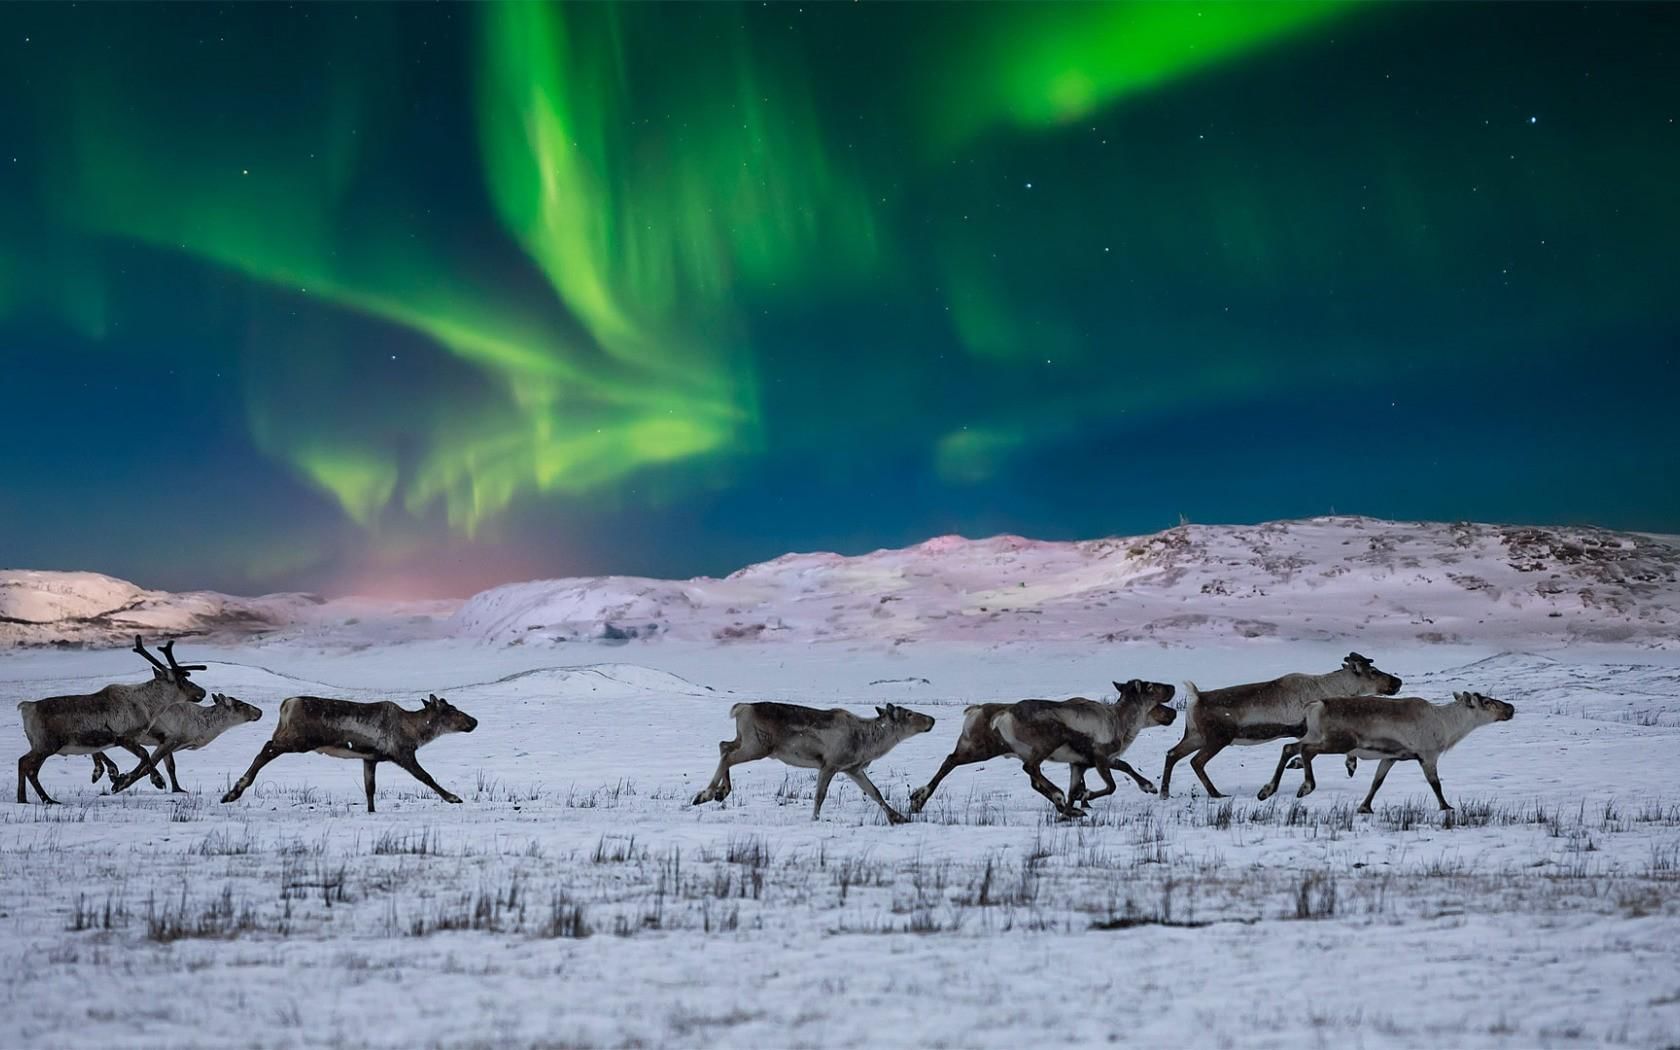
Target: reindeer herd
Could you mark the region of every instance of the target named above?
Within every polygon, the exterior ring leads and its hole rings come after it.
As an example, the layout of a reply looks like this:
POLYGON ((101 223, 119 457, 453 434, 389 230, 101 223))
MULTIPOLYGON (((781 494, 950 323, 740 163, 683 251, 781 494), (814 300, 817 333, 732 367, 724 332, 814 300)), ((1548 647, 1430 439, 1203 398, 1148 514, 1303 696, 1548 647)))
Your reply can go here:
MULTIPOLYGON (((1285 769, 1297 764, 1304 771, 1298 798, 1316 789, 1312 761, 1321 754, 1343 755, 1349 777, 1362 757, 1380 762, 1359 811, 1365 813, 1394 763, 1418 761, 1443 811, 1450 810, 1437 774, 1438 757, 1478 726, 1514 717, 1513 705, 1472 692, 1456 693, 1448 704, 1396 696, 1403 683, 1357 653, 1350 653, 1338 669, 1326 674, 1290 674, 1273 680, 1205 691, 1187 683, 1187 714, 1182 738, 1167 753, 1158 793, 1168 798, 1173 767, 1185 757, 1210 797, 1223 797, 1206 772, 1206 764, 1226 747, 1285 741, 1273 777, 1257 794, 1262 801, 1275 793, 1285 769)), ((92 694, 55 697, 18 704, 30 751, 19 758, 17 802, 27 803, 26 782, 44 803, 52 803, 37 774, 52 755, 92 755, 94 782, 109 775, 111 793, 122 792, 146 775, 162 789, 161 763, 173 791, 181 792, 173 760, 177 751, 202 748, 231 727, 262 718, 260 709, 229 696, 206 693, 190 676, 207 665, 181 665, 166 641, 159 661, 136 636, 134 650, 153 666, 153 678, 141 684, 112 684, 92 694), (105 752, 120 747, 140 761, 124 775, 105 752)), ((1116 770, 1152 795, 1158 788, 1121 757, 1144 728, 1174 723, 1173 685, 1135 680, 1113 683, 1119 694, 1113 702, 1079 698, 978 704, 967 708, 956 745, 927 784, 910 793, 910 813, 920 813, 939 785, 956 767, 1008 756, 1019 759, 1032 786, 1068 820, 1085 814, 1091 802, 1116 791, 1116 770), (1065 792, 1044 775, 1045 761, 1069 765, 1070 784, 1065 792), (1084 782, 1088 770, 1095 770, 1103 785, 1091 792, 1084 782)), ((893 704, 878 707, 876 718, 774 702, 734 704, 735 738, 719 743, 720 761, 711 782, 691 800, 696 805, 728 798, 732 767, 767 757, 818 772, 812 818, 819 818, 833 776, 843 773, 897 825, 910 819, 890 805, 867 775, 867 767, 904 740, 934 728, 934 718, 893 704)), ((478 721, 433 694, 414 712, 392 703, 295 696, 282 701, 275 732, 221 802, 237 801, 265 765, 284 754, 310 752, 363 761, 367 811, 375 812, 375 773, 380 761, 397 765, 451 804, 463 800, 438 784, 416 759, 417 749, 446 733, 474 731, 478 721)))

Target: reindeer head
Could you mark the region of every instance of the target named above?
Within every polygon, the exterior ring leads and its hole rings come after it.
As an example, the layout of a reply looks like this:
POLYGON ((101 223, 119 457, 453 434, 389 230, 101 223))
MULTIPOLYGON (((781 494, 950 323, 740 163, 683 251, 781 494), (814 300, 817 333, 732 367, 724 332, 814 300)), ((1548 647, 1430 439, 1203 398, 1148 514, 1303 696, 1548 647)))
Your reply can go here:
POLYGON ((1116 705, 1124 704, 1137 705, 1145 709, 1148 721, 1155 725, 1163 726, 1172 724, 1176 717, 1176 711, 1169 705, 1176 689, 1171 684, 1132 679, 1125 683, 1111 682, 1119 695, 1116 705))
POLYGON ((439 698, 432 694, 423 703, 423 710, 429 717, 431 725, 440 733, 457 732, 472 732, 478 724, 476 719, 450 704, 446 699, 439 698))
POLYGON ((218 693, 212 695, 212 701, 214 705, 238 717, 240 722, 248 722, 260 720, 263 712, 258 708, 234 697, 218 693))
POLYGON ((204 698, 206 691, 196 683, 189 681, 190 672, 206 669, 207 665, 179 665, 173 655, 174 640, 164 643, 160 648, 168 662, 167 666, 145 649, 141 635, 135 635, 134 651, 146 659, 154 667, 154 680, 171 684, 190 700, 195 702, 204 698))
POLYGON ((1392 696, 1397 694, 1402 686, 1401 678, 1379 670, 1370 659, 1353 651, 1344 659, 1342 670, 1351 673, 1363 688, 1363 695, 1377 695, 1392 696))
POLYGON ((895 727, 904 730, 907 736, 930 731, 935 724, 935 719, 930 716, 888 703, 883 707, 876 708, 879 718, 895 727))
POLYGON ((1492 721, 1506 721, 1514 717, 1514 706, 1510 703, 1473 692, 1454 692, 1454 698, 1457 703, 1473 711, 1481 712, 1492 721))

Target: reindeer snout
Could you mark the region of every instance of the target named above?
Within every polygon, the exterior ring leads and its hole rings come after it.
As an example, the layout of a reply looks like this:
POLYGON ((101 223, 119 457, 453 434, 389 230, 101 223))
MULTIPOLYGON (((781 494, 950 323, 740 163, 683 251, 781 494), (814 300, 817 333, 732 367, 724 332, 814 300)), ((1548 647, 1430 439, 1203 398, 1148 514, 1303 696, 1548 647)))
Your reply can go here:
POLYGON ((472 732, 478 727, 478 719, 468 716, 464 732, 472 732))

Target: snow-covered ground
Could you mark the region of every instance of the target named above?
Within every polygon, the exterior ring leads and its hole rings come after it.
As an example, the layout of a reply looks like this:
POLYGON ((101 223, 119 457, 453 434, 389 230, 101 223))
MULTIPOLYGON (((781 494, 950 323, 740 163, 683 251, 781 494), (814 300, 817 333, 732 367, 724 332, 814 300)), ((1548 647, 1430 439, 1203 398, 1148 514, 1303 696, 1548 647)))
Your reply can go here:
MULTIPOLYGON (((1562 553, 1560 533, 1514 540, 1497 529, 1340 521, 1293 523, 1258 554, 1259 530, 1175 530, 1104 557, 1091 545, 947 541, 855 559, 790 556, 721 581, 553 581, 492 590, 459 608, 330 603, 245 636, 224 626, 179 644, 206 686, 262 706, 266 717, 179 759, 186 796, 139 785, 114 798, 92 788, 87 758, 50 759, 42 780, 66 805, 0 809, 0 1027, 14 1045, 227 1046, 1013 1046, 1027 1043, 1228 1046, 1673 1046, 1680 1036, 1680 658, 1671 539, 1596 533, 1562 553), (887 699, 933 714, 939 723, 877 762, 871 776, 900 808, 949 750, 968 702, 1108 693, 1108 682, 1135 677, 1212 686, 1334 667, 1351 647, 1437 701, 1470 687, 1517 704, 1516 719, 1477 730, 1440 763, 1456 813, 1443 821, 1416 766, 1397 766, 1370 817, 1353 813, 1370 777, 1321 759, 1318 792, 1297 803, 1293 771, 1275 800, 1255 802, 1277 748, 1229 748, 1208 769, 1232 800, 1206 800, 1182 765, 1166 802, 1127 785, 1080 823, 1057 822, 1011 760, 956 770, 911 825, 891 828, 849 782, 836 781, 820 823, 809 820, 813 775, 766 761, 738 768, 725 806, 687 804, 712 773, 733 702, 770 698, 866 711, 887 699), (466 803, 451 807, 391 766, 380 768, 380 812, 363 812, 359 764, 310 755, 276 760, 238 804, 215 801, 262 745, 284 696, 306 693, 415 702, 434 691, 480 719, 478 731, 430 744, 421 761, 466 803), (646 586, 661 594, 654 612, 577 601, 646 586), (1267 566, 1280 545, 1308 563, 1267 566)), ((130 651, 89 647, 0 651, 0 696, 15 701, 141 679, 147 667, 130 651)), ((37 622, 28 641, 95 642, 130 630, 120 619, 37 622)), ((1181 726, 1146 730, 1127 757, 1152 779, 1181 726)))
MULTIPOLYGON (((0 920, 11 979, 0 993, 0 1020, 20 1045, 1018 1045, 1030 1041, 1164 1045, 1668 1045, 1680 1038, 1680 805, 1671 777, 1680 753, 1680 662, 1673 654, 1586 649, 1494 654, 1420 644, 1369 653, 1425 697, 1471 686, 1517 703, 1517 719, 1477 731, 1441 763, 1456 819, 1443 824, 1415 767, 1397 767, 1372 818, 1353 815, 1369 769, 1350 782, 1327 760, 1315 796, 1252 801, 1276 754, 1273 747, 1230 749, 1208 768, 1233 801, 1187 793, 1164 802, 1126 787, 1077 826, 1056 822, 1011 761, 955 771, 918 821, 892 829, 849 783, 836 784, 821 822, 809 821, 812 775, 765 762, 739 768, 726 806, 687 804, 711 773, 732 702, 767 697, 859 707, 888 698, 933 713, 940 723, 878 762, 874 779, 897 805, 939 765, 967 701, 1096 692, 1111 678, 1195 679, 1208 685, 1334 665, 1344 648, 1259 642, 1215 647, 729 645, 568 646, 564 665, 550 653, 433 641, 353 650, 274 645, 188 650, 206 684, 261 705, 270 716, 181 759, 186 797, 140 785, 113 799, 89 789, 87 759, 52 759, 43 780, 67 805, 12 807, 0 814, 0 920), (358 764, 294 755, 271 764, 239 804, 215 801, 267 737, 279 699, 299 692, 412 699, 435 689, 481 719, 479 730, 430 745, 422 761, 467 803, 450 807, 389 766, 382 769, 380 813, 362 812, 358 764)), ((135 672, 132 653, 17 652, 0 661, 0 690, 19 698, 88 688, 135 672)), ((1153 778, 1178 727, 1146 731, 1130 757, 1153 778)))

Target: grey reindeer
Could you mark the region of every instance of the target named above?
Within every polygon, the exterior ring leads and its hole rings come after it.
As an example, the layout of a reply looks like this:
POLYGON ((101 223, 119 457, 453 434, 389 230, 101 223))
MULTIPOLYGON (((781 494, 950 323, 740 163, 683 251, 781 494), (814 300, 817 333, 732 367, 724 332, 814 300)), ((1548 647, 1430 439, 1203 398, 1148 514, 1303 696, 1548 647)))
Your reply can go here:
MULTIPOLYGON (((1285 737, 1299 737, 1305 730, 1305 708, 1310 701, 1331 697, 1378 694, 1391 697, 1401 689, 1401 679, 1378 669, 1371 660, 1355 652, 1347 655, 1339 669, 1323 675, 1290 674, 1268 681, 1199 692, 1194 683, 1186 683, 1188 709, 1183 738, 1166 755, 1160 786, 1161 798, 1169 797, 1172 770, 1179 760, 1192 754, 1191 766, 1210 797, 1223 797, 1204 770, 1207 763, 1228 745, 1257 745, 1285 737)), ((1355 771, 1351 754, 1348 761, 1349 776, 1355 771)))
POLYGON ((719 742, 721 758, 712 782, 691 801, 695 805, 726 799, 732 790, 730 767, 771 756, 791 766, 818 769, 812 820, 818 820, 833 775, 844 773, 883 810, 890 824, 903 824, 909 819, 888 804, 867 775, 867 767, 908 737, 931 730, 936 722, 932 717, 890 704, 877 708, 877 718, 867 719, 840 708, 825 710, 776 702, 738 703, 730 709, 737 728, 735 740, 719 742))
POLYGON ((1177 713, 1164 702, 1171 699, 1170 687, 1163 699, 1147 693, 1124 696, 1113 704, 1080 699, 1063 702, 1026 701, 1011 705, 992 719, 992 729, 1021 761, 1033 787, 1053 804, 1065 819, 1082 815, 1081 804, 1112 794, 1117 789, 1111 770, 1118 770, 1130 776, 1140 789, 1153 795, 1157 787, 1119 757, 1148 725, 1171 725, 1177 713), (1044 761, 1067 762, 1073 767, 1072 787, 1066 796, 1042 774, 1041 766, 1044 761), (1085 792, 1082 775, 1087 767, 1094 767, 1105 785, 1093 793, 1085 792))
POLYGON ((1453 809, 1445 798, 1437 772, 1438 757, 1480 726, 1511 719, 1516 709, 1510 703, 1472 692, 1458 692, 1451 703, 1435 704, 1419 697, 1380 701, 1370 697, 1338 697, 1309 703, 1305 713, 1306 728, 1301 740, 1285 745, 1271 780, 1256 796, 1263 801, 1275 793, 1284 770, 1296 756, 1300 758, 1304 779, 1296 797, 1305 797, 1316 788, 1311 761, 1319 754, 1341 754, 1379 760, 1378 770, 1358 812, 1372 813, 1372 801, 1395 762, 1417 760, 1443 811, 1453 809))
MULTIPOLYGON (((1011 747, 993 728, 994 718, 1016 705, 1012 703, 985 703, 967 707, 957 743, 930 780, 911 793, 911 814, 920 813, 943 779, 960 766, 979 763, 1011 754, 1011 747)), ((1165 705, 1174 695, 1174 687, 1169 684, 1132 679, 1125 683, 1111 682, 1118 693, 1116 704, 1146 700, 1165 705)), ((1067 797, 1076 801, 1084 794, 1083 776, 1086 766, 1072 762, 1071 777, 1067 797)), ((1066 701, 1021 701, 1031 703, 1090 703, 1085 698, 1076 697, 1066 701)))
MULTIPOLYGON (((154 666, 153 678, 141 684, 112 684, 92 694, 59 696, 17 704, 30 750, 18 760, 17 802, 27 803, 25 783, 31 784, 42 803, 56 804, 40 784, 38 773, 47 758, 57 755, 96 755, 108 748, 121 747, 146 763, 149 757, 140 745, 155 716, 174 703, 194 703, 205 696, 205 689, 190 680, 190 672, 205 669, 205 665, 180 665, 173 656, 173 640, 161 645, 167 665, 147 651, 140 636, 136 636, 134 650, 154 666)), ((170 776, 174 779, 173 758, 168 761, 170 776)))
POLYGON ((197 750, 206 746, 230 728, 248 722, 260 720, 262 713, 260 709, 233 697, 214 693, 211 706, 183 702, 169 705, 160 712, 148 727, 146 736, 158 744, 149 758, 129 774, 113 778, 111 792, 115 794, 125 790, 148 772, 154 774, 159 761, 168 761, 177 750, 197 750))
POLYGON ((418 711, 407 710, 389 701, 367 703, 309 696, 290 697, 282 702, 275 730, 245 773, 221 799, 224 804, 236 801, 251 785, 260 769, 283 754, 314 752, 341 759, 357 759, 363 762, 367 813, 375 812, 375 769, 380 762, 390 762, 402 768, 449 803, 462 803, 462 799, 439 785, 417 760, 417 749, 450 732, 473 732, 478 721, 434 694, 429 696, 418 711))

